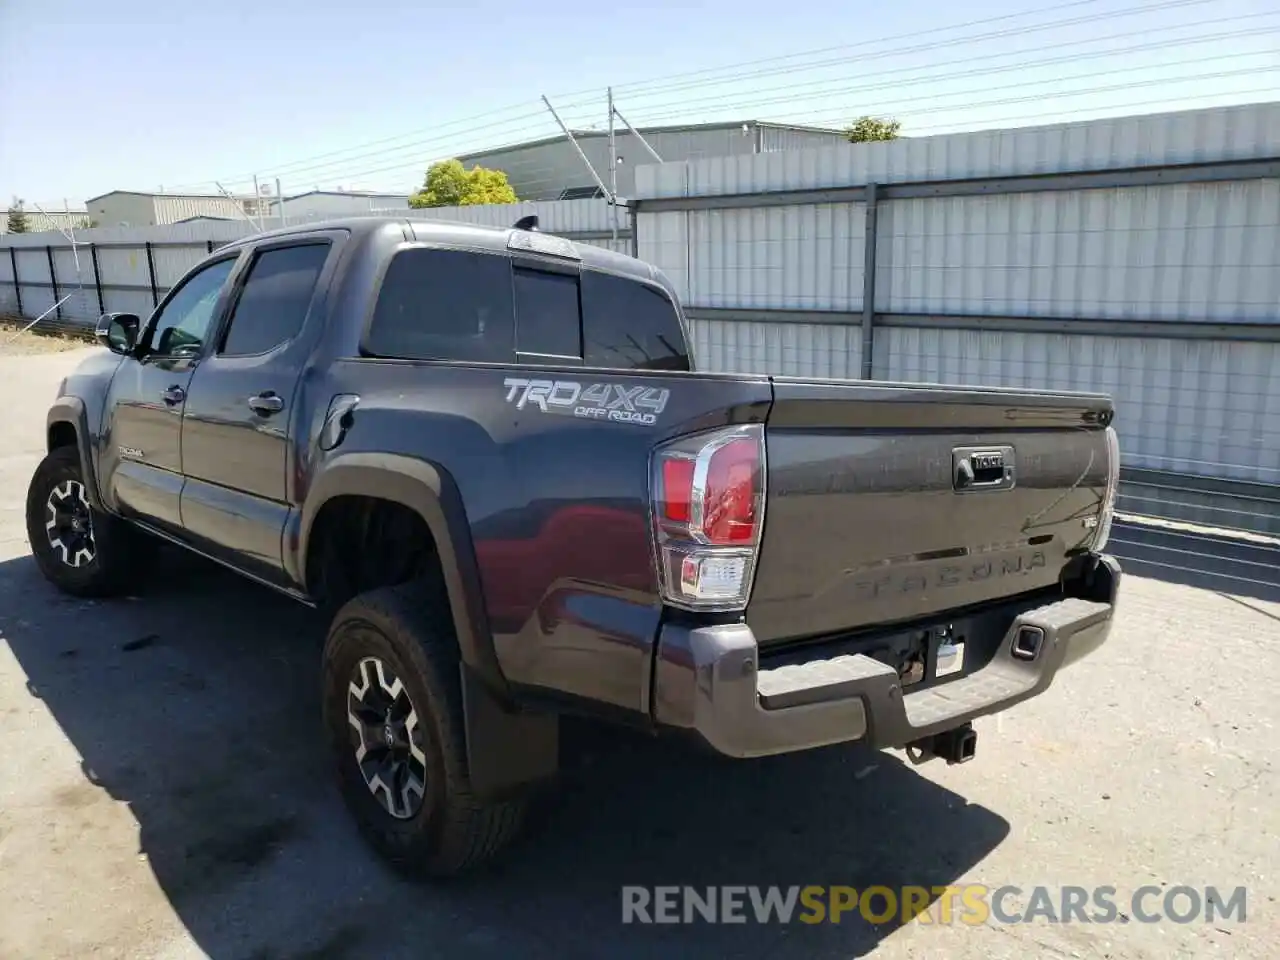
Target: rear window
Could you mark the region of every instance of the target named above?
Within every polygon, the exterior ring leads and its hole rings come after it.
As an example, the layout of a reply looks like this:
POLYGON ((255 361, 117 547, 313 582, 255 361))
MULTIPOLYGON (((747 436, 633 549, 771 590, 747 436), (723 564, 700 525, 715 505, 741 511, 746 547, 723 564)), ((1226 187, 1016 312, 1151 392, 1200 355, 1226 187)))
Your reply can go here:
POLYGON ((436 359, 481 362, 511 362, 514 358, 514 326, 510 261, 505 256, 452 250, 411 249, 398 252, 391 260, 381 286, 366 342, 366 349, 377 356, 407 359, 436 359))
POLYGON ((582 357, 578 277, 571 275, 516 267, 514 273, 517 320, 517 351, 521 354, 533 354, 559 358, 572 358, 576 364, 582 357))
POLYGON ((581 300, 584 319, 584 362, 590 366, 656 370, 689 370, 689 359, 685 339, 674 304, 664 293, 656 288, 631 280, 593 271, 584 271, 581 280, 581 300))

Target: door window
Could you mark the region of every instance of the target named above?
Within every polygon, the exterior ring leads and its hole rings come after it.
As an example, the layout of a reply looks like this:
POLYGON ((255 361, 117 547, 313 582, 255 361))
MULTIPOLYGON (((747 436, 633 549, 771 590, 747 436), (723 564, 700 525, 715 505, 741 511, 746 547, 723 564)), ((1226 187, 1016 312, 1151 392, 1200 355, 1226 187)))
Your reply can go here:
POLYGON ((256 256, 243 289, 233 310, 220 353, 229 356, 251 356, 265 353, 289 341, 299 333, 308 312, 315 288, 329 251, 327 242, 263 250, 256 256))
POLYGON ((230 257, 212 264, 190 277, 177 292, 162 308, 152 325, 147 345, 151 353, 169 356, 193 356, 199 353, 209 330, 221 291, 235 263, 236 257, 230 257))
POLYGON ((413 248, 399 251, 391 261, 383 279, 365 343, 366 352, 382 357, 425 360, 430 359, 487 362, 512 362, 514 324, 510 262, 505 256, 467 251, 413 248))

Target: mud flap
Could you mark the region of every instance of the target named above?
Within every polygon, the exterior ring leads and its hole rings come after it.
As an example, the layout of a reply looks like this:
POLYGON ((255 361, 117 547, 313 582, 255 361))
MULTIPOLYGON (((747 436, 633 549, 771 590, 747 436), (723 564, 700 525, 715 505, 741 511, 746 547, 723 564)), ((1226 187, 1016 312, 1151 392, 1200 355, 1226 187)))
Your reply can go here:
POLYGON ((558 770, 559 748, 559 717, 550 713, 537 713, 507 710, 466 667, 461 666, 461 675, 468 767, 472 791, 480 800, 493 801, 516 795, 553 777, 558 770))

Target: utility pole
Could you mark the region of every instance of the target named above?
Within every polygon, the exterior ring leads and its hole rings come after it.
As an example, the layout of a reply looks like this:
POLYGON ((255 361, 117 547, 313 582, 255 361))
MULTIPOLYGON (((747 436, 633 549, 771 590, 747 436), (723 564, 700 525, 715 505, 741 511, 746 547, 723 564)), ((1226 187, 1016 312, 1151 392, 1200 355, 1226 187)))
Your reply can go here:
POLYGON ((608 143, 610 170, 610 200, 612 208, 612 239, 615 244, 618 238, 617 170, 618 159, 615 132, 615 115, 612 88, 610 85, 607 89, 608 113, 608 143))
POLYGON ((284 207, 284 199, 281 190, 280 179, 275 177, 276 196, 278 207, 278 211, 280 226, 284 227, 286 223, 284 207))
POLYGON ((261 231, 265 229, 262 217, 261 206, 261 193, 256 173, 253 178, 255 201, 255 209, 258 218, 257 222, 258 228, 261 231))

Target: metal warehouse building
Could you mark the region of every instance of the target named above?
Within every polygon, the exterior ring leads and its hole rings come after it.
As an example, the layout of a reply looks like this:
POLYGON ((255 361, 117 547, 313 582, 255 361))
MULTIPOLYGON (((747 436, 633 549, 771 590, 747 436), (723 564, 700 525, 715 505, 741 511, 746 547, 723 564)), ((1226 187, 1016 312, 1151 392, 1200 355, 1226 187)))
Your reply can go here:
MULTIPOLYGON (((681 161, 819 147, 848 142, 842 132, 838 130, 754 121, 740 121, 693 125, 638 127, 639 133, 665 161, 681 161)), ((598 187, 568 138, 558 136, 458 157, 467 168, 477 165, 504 171, 521 201, 593 196, 598 187)), ((634 167, 655 162, 651 156, 623 124, 616 127, 616 147, 619 158, 616 189, 621 197, 631 196, 634 189, 634 167)), ((609 181, 609 152, 607 131, 574 129, 573 136, 606 185, 609 181)))
POLYGON ((201 217, 228 219, 238 219, 258 213, 254 198, 233 198, 221 195, 203 195, 148 193, 118 190, 86 200, 89 216, 101 227, 138 227, 166 225, 201 217))
POLYGON ((369 192, 338 190, 329 191, 317 189, 304 193, 286 197, 282 201, 272 200, 266 213, 269 222, 279 218, 282 204, 285 220, 290 223, 319 219, 409 209, 408 194, 373 193, 369 192))
MULTIPOLYGON (((66 230, 71 227, 77 230, 88 228, 91 221, 86 209, 45 211, 24 208, 28 233, 36 233, 66 230)), ((8 219, 4 211, 0 210, 0 235, 8 233, 8 219)))

